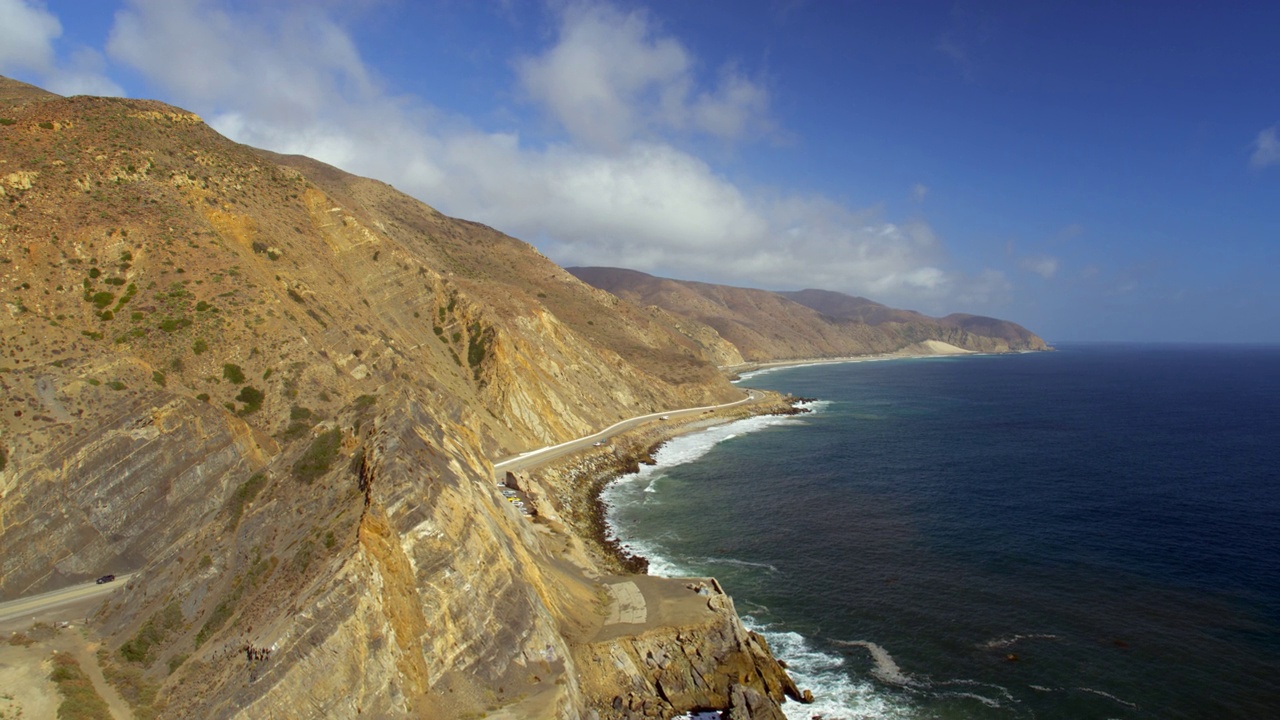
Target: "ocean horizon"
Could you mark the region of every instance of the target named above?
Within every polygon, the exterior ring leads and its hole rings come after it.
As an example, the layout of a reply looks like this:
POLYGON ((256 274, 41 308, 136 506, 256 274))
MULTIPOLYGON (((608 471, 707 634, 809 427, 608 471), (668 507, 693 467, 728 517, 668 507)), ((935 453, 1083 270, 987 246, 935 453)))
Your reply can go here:
POLYGON ((716 575, 750 626, 762 632, 816 704, 786 704, 788 718, 1141 718, 1268 717, 1280 710, 1280 479, 1280 346, 1099 343, 1062 343, 1051 353, 943 357, 782 367, 745 375, 739 385, 813 398, 806 415, 754 417, 676 438, 659 449, 654 465, 609 484, 604 493, 611 530, 622 544, 649 559, 655 575, 716 575))

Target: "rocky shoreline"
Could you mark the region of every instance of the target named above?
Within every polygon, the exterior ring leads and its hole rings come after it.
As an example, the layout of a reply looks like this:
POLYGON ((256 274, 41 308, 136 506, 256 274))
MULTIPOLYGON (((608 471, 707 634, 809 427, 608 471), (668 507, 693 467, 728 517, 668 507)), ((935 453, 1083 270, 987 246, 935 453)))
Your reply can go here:
POLYGON ((808 411, 798 406, 809 399, 770 393, 768 400, 709 413, 691 421, 666 421, 644 426, 615 436, 608 445, 552 462, 530 473, 554 494, 562 516, 586 545, 602 569, 621 574, 647 574, 649 561, 625 549, 610 535, 607 523, 608 507, 602 497, 603 489, 620 476, 638 471, 641 464, 654 464, 653 455, 669 440, 691 432, 749 417, 761 415, 793 415, 808 411))
POLYGON ((575 647, 574 656, 592 720, 620 720, 651 717, 674 718, 696 709, 727 710, 727 717, 760 720, 786 720, 780 706, 788 699, 802 703, 814 701, 811 692, 798 688, 762 636, 745 628, 729 595, 711 578, 669 579, 648 575, 648 559, 627 551, 609 532, 602 490, 621 475, 638 471, 642 464, 653 464, 653 456, 668 439, 750 416, 804 413, 802 399, 770 393, 765 401, 708 413, 689 421, 658 421, 612 437, 608 445, 558 460, 532 471, 525 480, 544 489, 571 533, 582 542, 593 565, 608 576, 607 583, 639 583, 668 602, 684 593, 698 593, 704 607, 702 614, 679 621, 636 626, 633 630, 575 647))

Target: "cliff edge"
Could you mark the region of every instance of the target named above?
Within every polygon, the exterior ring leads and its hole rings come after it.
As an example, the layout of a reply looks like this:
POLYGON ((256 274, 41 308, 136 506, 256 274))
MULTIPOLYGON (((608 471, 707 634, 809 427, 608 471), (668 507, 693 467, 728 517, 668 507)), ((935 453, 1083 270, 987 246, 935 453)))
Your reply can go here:
POLYGON ((92 614, 91 629, 104 643, 97 662, 140 717, 462 717, 565 718, 671 716, 694 707, 739 708, 735 717, 775 717, 784 676, 761 643, 743 630, 726 596, 655 585, 654 619, 671 591, 700 606, 696 613, 636 625, 623 621, 617 584, 659 582, 616 574, 561 515, 572 514, 564 499, 546 488, 540 512, 523 512, 494 481, 493 460, 578 437, 636 415, 737 401, 743 397, 714 367, 734 350, 682 327, 683 319, 639 306, 583 283, 523 243, 485 226, 448 217, 386 185, 303 158, 276 155, 230 142, 189 112, 156 101, 54 95, 0 78, 0 204, 9 214, 0 231, 0 387, 7 399, 0 432, 0 601, 85 582, 105 573, 135 573, 92 614), (645 669, 635 683, 596 661, 608 656, 645 669))

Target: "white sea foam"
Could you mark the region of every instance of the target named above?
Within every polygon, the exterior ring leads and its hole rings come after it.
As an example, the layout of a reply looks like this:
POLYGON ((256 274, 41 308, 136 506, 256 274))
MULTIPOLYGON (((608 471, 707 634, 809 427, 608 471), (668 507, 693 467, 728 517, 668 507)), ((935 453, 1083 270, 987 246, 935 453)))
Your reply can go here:
MULTIPOLYGON (((746 616, 743 624, 765 636, 776 656, 788 663, 789 671, 800 687, 810 689, 816 698, 814 704, 786 703, 783 708, 789 720, 809 720, 816 715, 831 720, 905 719, 915 716, 909 706, 885 693, 868 680, 856 680, 848 674, 843 657, 815 649, 810 641, 795 632, 777 631, 746 616)), ((668 442, 654 455, 655 465, 641 467, 639 472, 622 476, 605 488, 601 496, 610 508, 618 508, 621 504, 661 502, 662 483, 657 482, 665 469, 700 459, 719 443, 738 436, 776 426, 804 424, 801 416, 757 416, 676 438, 668 442)), ((650 574, 675 577, 693 574, 691 570, 663 555, 661 538, 650 539, 638 538, 619 526, 611 509, 607 532, 627 549, 648 559, 650 574)), ((732 564, 754 567, 776 572, 776 568, 767 564, 731 558, 697 558, 692 562, 732 564)), ((821 412, 829 403, 819 401, 805 404, 811 412, 821 412)))
MULTIPOLYGON (((637 489, 650 494, 661 492, 660 487, 656 482, 667 469, 699 460, 720 443, 739 436, 772 427, 803 424, 804 420, 797 416, 766 415, 747 418, 686 435, 679 436, 665 443, 654 455, 655 465, 642 465, 638 472, 621 476, 609 484, 602 493, 602 498, 611 508, 637 489)), ((809 403, 811 412, 819 412, 823 406, 818 403, 809 403)), ((610 534, 617 532, 610 517, 610 534)))
POLYGON ((755 562, 723 557, 700 557, 695 560, 701 564, 714 564, 729 565, 741 567, 751 567, 765 569, 773 573, 779 572, 777 567, 771 564, 755 562))
POLYGON ((873 718, 893 720, 911 718, 916 715, 909 706, 877 689, 872 683, 851 677, 844 665, 844 658, 815 649, 810 641, 797 633, 773 631, 760 627, 748 616, 744 622, 749 628, 761 633, 769 643, 775 655, 787 663, 789 672, 799 687, 813 691, 815 702, 809 705, 789 702, 782 707, 789 720, 809 720, 816 715, 828 720, 869 720, 873 718))
POLYGON ((952 697, 965 698, 975 700, 988 707, 995 708, 1001 708, 1001 703, 997 700, 974 693, 962 692, 945 692, 938 695, 945 697, 952 697))
POLYGON ((848 646, 858 646, 866 648, 870 654, 875 664, 872 674, 883 682, 897 685, 906 686, 916 684, 902 672, 887 650, 872 641, 859 641, 833 641, 838 644, 848 646))
POLYGON ((1013 634, 1015 635, 986 641, 978 646, 984 649, 996 649, 1008 647, 1022 640, 1041 639, 1058 639, 1059 636, 1054 634, 1013 634))
POLYGON ((1076 691, 1086 692, 1107 698, 1132 709, 1137 709, 1138 705, 1134 703, 1124 700, 1104 691, 1086 687, 1076 687, 1076 691))

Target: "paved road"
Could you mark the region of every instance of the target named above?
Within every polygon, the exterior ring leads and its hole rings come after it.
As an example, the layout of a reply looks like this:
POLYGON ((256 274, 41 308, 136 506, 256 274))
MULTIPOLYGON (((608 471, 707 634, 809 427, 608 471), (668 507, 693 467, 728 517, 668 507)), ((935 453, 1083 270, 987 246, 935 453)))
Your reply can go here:
MULTIPOLYGON (((758 396, 755 390, 747 390, 747 396, 737 401, 724 404, 652 413, 627 419, 591 435, 564 443, 535 450, 502 460, 494 464, 495 473, 499 475, 508 471, 519 471, 582 449, 646 422, 666 416, 672 419, 696 415, 709 410, 721 409, 756 400, 758 396)), ((41 594, 22 598, 0 604, 0 623, 24 619, 74 604, 105 596, 128 582, 132 574, 118 575, 115 581, 101 585, 91 582, 41 594)))
POLYGON ((120 575, 112 582, 101 584, 91 582, 37 595, 21 598, 0 604, 0 623, 30 617, 66 606, 106 595, 123 586, 131 578, 132 574, 120 575))
POLYGON ((645 422, 664 417, 674 419, 703 413, 709 410, 721 409, 756 400, 759 396, 755 390, 747 390, 747 396, 737 401, 718 405, 651 413, 624 420, 594 434, 556 445, 542 448, 504 459, 493 464, 495 474, 500 477, 507 472, 515 472, 527 469, 585 448, 597 442, 606 440, 613 435, 633 428, 645 422))

